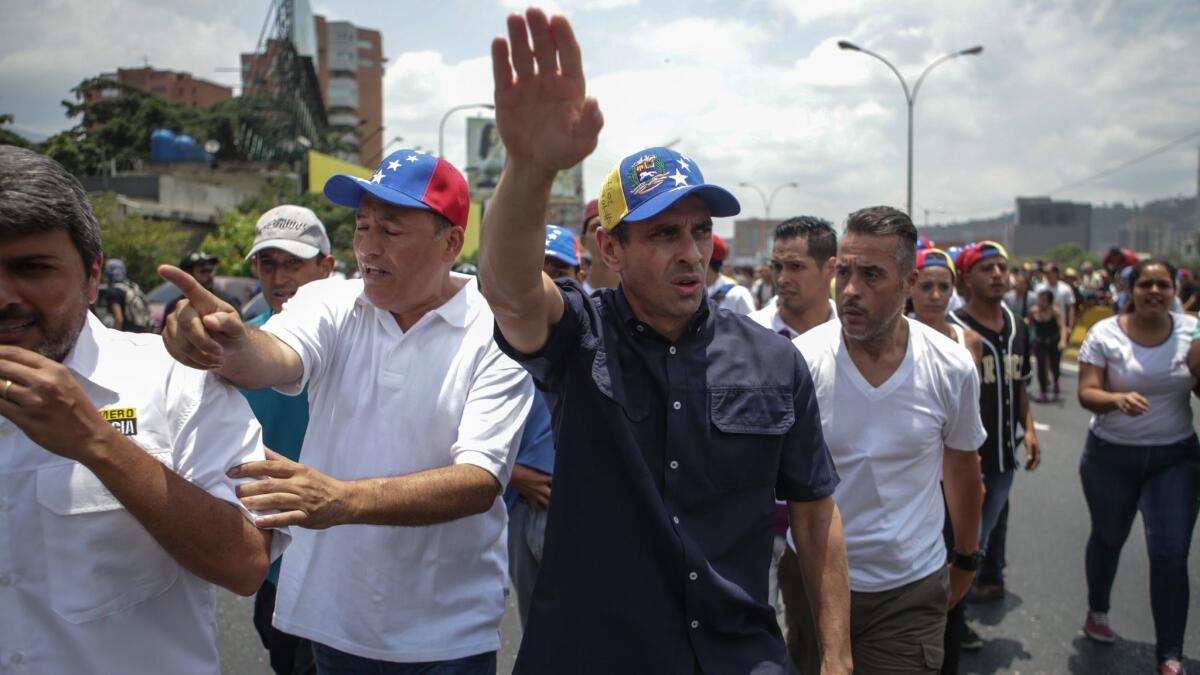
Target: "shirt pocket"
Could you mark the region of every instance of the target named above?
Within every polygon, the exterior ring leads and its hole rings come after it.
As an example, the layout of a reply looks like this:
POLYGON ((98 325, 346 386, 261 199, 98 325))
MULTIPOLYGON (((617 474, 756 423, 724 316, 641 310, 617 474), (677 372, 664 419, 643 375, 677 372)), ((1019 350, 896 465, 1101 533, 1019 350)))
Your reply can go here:
POLYGON ((783 437, 796 421, 791 389, 787 387, 759 387, 755 388, 718 388, 709 390, 710 417, 713 429, 709 452, 709 472, 711 480, 720 490, 732 490, 763 487, 773 487, 777 478, 783 437))
MULTIPOLYGON (((41 468, 36 472, 36 496, 40 506, 49 592, 49 604, 63 619, 74 624, 90 622, 129 608, 162 593, 174 583, 179 573, 179 566, 90 470, 75 461, 41 468)), ((162 463, 170 465, 170 450, 149 452, 162 463)))

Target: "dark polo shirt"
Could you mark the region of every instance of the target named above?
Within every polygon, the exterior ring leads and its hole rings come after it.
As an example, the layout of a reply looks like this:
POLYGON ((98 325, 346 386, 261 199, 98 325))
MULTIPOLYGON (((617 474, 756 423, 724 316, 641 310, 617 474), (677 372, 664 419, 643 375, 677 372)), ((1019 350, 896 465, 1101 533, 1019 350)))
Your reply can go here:
POLYGON ((788 656, 766 594, 773 540, 774 500, 813 501, 832 495, 838 479, 822 434, 816 396, 805 362, 790 342, 742 317, 704 302, 682 338, 673 344, 636 319, 621 289, 603 289, 588 298, 574 281, 560 281, 565 313, 538 354, 515 352, 497 331, 500 348, 524 365, 553 402, 553 423, 558 453, 542 563, 515 673, 643 673, 692 675, 697 665, 707 673, 786 673, 788 656))

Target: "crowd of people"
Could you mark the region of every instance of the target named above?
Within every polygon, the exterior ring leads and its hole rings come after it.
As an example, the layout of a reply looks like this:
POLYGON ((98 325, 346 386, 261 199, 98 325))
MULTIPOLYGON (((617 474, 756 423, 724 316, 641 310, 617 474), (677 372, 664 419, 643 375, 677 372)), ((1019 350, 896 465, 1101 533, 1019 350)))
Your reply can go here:
POLYGON ((1120 551, 1139 511, 1147 529, 1158 674, 1181 674, 1188 601, 1187 555, 1200 501, 1200 454, 1189 405, 1200 368, 1196 318, 1181 311, 1182 277, 1168 262, 1113 253, 1101 268, 1013 267, 1004 246, 990 240, 944 251, 921 239, 907 213, 884 205, 851 212, 840 237, 831 223, 812 216, 789 217, 775 229, 770 262, 748 286, 727 274, 728 246, 712 232, 714 219, 738 214, 738 200, 677 149, 650 146, 623 156, 576 228, 543 223, 553 178, 594 151, 603 122, 596 100, 586 96, 579 48, 567 20, 534 10, 508 18, 508 37, 492 43, 497 126, 507 157, 483 220, 477 277, 453 271, 467 230, 468 185, 446 160, 412 149, 388 155, 369 179, 335 175, 323 188, 329 201, 356 211, 354 246, 360 279, 335 278, 328 235, 313 211, 285 204, 262 214, 248 257, 270 311, 248 322, 207 283, 213 261, 197 256, 158 271, 183 293, 158 334, 115 329, 133 314, 121 269, 104 261, 97 223, 80 183, 49 158, 0 145, 0 614, 0 664, 39 673, 217 673, 214 586, 255 597, 254 623, 276 673, 496 673, 500 620, 511 588, 523 627, 517 673, 955 673, 960 650, 980 647, 962 604, 1003 598, 1009 497, 1019 469, 1036 470, 1042 458, 1028 388, 1036 360, 1040 401, 1059 394, 1060 358, 1088 305, 1119 301, 1118 313, 1091 326, 1079 351, 1079 402, 1093 413, 1079 471, 1091 516, 1084 634, 1111 643, 1110 596, 1120 551))

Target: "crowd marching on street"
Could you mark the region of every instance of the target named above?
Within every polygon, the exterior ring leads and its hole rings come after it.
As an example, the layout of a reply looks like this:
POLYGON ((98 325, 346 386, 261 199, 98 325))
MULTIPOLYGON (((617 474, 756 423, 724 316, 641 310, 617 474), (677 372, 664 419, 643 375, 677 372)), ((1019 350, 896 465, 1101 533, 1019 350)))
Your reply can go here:
POLYGON ((1122 617, 1110 600, 1121 550, 1140 512, 1147 535, 1157 674, 1182 674, 1189 598, 1187 558, 1200 501, 1200 453, 1189 401, 1200 375, 1196 285, 1169 262, 1114 248, 1100 265, 1017 264, 997 241, 942 249, 919 235, 908 213, 883 205, 849 213, 842 227, 806 214, 777 224, 769 265, 737 270, 712 220, 740 213, 737 198, 704 175, 697 157, 668 147, 629 148, 577 223, 544 223, 552 180, 595 150, 604 118, 586 91, 580 50, 567 19, 529 9, 492 43, 496 121, 508 158, 483 218, 477 270, 455 269, 468 224, 468 185, 444 158, 409 149, 385 157, 370 180, 339 174, 323 185, 328 201, 355 211, 355 275, 338 275, 324 224, 309 208, 283 204, 261 215, 247 257, 270 311, 247 321, 212 282, 217 259, 199 252, 158 271, 183 293, 154 333, 144 299, 119 260, 105 260, 98 225, 81 184, 52 159, 0 145, 0 614, 0 672, 215 674, 215 586, 255 598, 253 622, 276 673, 495 674, 506 597, 514 595, 523 634, 514 672, 535 674, 958 673, 961 651, 983 647, 963 607, 1003 600, 1011 490, 1042 462, 1034 404, 1060 398, 1061 361, 1078 334, 1079 404, 1092 413, 1078 474, 1091 518, 1078 620, 1091 641, 1115 643, 1122 617))

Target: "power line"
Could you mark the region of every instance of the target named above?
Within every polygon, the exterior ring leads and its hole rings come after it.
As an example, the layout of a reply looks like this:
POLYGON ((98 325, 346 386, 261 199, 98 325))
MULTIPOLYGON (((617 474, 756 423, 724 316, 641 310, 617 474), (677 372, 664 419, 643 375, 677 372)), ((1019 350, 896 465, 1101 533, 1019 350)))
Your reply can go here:
MULTIPOLYGON (((1153 150, 1105 169, 1083 178, 1067 183, 1047 192, 1041 193, 1047 196, 1051 196, 1108 176, 1174 148, 1200 136, 1200 129, 1190 133, 1169 142, 1153 150)), ((952 209, 943 209, 939 211, 945 215, 969 216, 979 214, 1009 211, 1012 207, 1004 207, 992 208, 966 209, 962 210, 952 209)))
POLYGON ((1196 130, 1149 152, 1106 169, 1087 177, 1066 184, 1048 192, 1047 195, 1053 195, 1107 176, 1169 150, 1188 141, 1193 138, 1200 136, 1200 130, 1196 130))

